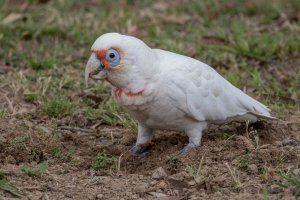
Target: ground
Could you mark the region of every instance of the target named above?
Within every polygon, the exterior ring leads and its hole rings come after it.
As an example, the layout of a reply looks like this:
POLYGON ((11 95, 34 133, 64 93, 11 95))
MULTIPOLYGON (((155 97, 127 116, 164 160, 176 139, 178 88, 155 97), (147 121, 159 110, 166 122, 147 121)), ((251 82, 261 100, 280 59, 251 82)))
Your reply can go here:
POLYGON ((296 199, 300 193, 300 101, 300 2, 291 0, 259 1, 192 1, 179 0, 171 1, 114 1, 36 0, 28 1, 0 1, 0 188, 0 199, 162 199, 296 199), (135 144, 136 134, 136 122, 119 107, 110 96, 110 85, 103 82, 90 82, 87 87, 84 82, 84 67, 90 54, 89 49, 95 39, 101 34, 114 31, 136 36, 142 39, 153 48, 159 48, 183 54, 200 60, 212 66, 233 84, 270 107, 277 120, 265 120, 254 124, 236 123, 221 125, 210 125, 204 133, 201 147, 178 157, 173 156, 187 143, 187 138, 183 133, 159 130, 155 132, 149 153, 143 156, 135 157, 129 154, 129 149, 135 144))

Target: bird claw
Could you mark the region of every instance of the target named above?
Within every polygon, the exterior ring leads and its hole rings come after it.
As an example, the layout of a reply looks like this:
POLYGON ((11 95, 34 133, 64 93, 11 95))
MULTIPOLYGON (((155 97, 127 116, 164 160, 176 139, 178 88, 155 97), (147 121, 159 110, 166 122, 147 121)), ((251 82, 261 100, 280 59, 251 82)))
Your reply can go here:
POLYGON ((148 151, 148 148, 147 147, 133 146, 130 150, 131 154, 135 156, 142 155, 146 155, 148 151))
POLYGON ((195 145, 190 143, 188 144, 182 148, 182 149, 177 152, 175 156, 179 156, 188 152, 189 150, 194 149, 198 146, 195 145))

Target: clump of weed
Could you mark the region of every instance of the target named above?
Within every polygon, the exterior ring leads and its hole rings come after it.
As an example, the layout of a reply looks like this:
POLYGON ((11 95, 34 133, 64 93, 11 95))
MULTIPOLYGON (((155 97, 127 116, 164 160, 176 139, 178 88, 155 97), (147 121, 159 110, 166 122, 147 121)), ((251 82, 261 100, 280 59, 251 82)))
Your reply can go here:
POLYGON ((240 88, 241 84, 241 79, 238 73, 230 73, 226 75, 226 79, 232 84, 237 87, 240 88))
POLYGON ((61 95, 58 95, 48 100, 43 106, 43 110, 49 115, 53 117, 61 117, 66 116, 72 113, 73 111, 73 106, 71 102, 68 99, 61 95))
POLYGON ((76 150, 75 147, 71 147, 69 148, 67 153, 63 153, 60 148, 56 147, 52 150, 52 154, 53 158, 59 159, 60 160, 64 162, 68 162, 71 161, 72 158, 76 150))
POLYGON ((112 166, 114 162, 114 158, 106 153, 106 151, 102 151, 102 152, 98 154, 95 161, 94 160, 93 168, 95 171, 99 171, 103 170, 108 169, 112 166))
POLYGON ((20 136, 16 137, 10 141, 10 144, 13 145, 22 144, 27 142, 30 138, 30 137, 26 135, 24 136, 20 136))
POLYGON ((46 162, 44 162, 40 164, 39 163, 38 167, 35 168, 27 166, 23 166, 21 169, 21 171, 22 171, 30 176, 34 177, 37 176, 41 176, 48 168, 48 163, 46 162))
POLYGON ((297 198, 298 197, 300 196, 300 173, 296 174, 297 173, 291 173, 289 174, 281 174, 281 177, 284 179, 280 182, 277 182, 278 185, 284 188, 294 187, 293 188, 295 192, 294 193, 294 194, 297 198))
POLYGON ((27 61, 28 63, 33 69, 38 70, 49 69, 53 68, 56 62, 54 59, 49 58, 45 58, 41 59, 40 57, 29 57, 27 61))
POLYGON ((9 182, 6 178, 3 173, 0 172, 0 190, 2 190, 11 194, 16 197, 20 197, 19 198, 21 197, 21 193, 19 192, 17 188, 10 183, 9 182))
POLYGON ((24 94, 24 97, 25 101, 32 103, 35 103, 33 102, 37 101, 38 97, 38 94, 34 93, 26 93, 28 94, 24 94))
POLYGON ((114 126, 119 125, 129 128, 134 129, 136 128, 136 124, 134 120, 122 109, 123 108, 119 106, 114 102, 116 101, 113 101, 109 104, 104 104, 100 106, 99 107, 102 113, 102 119, 108 123, 114 125, 114 126))
POLYGON ((9 115, 7 111, 3 109, 4 110, 0 110, 0 119, 4 119, 8 117, 9 115))
POLYGON ((198 166, 189 166, 187 167, 187 171, 191 174, 194 179, 196 183, 199 183, 204 180, 201 179, 203 179, 203 175, 201 175, 203 167, 205 160, 204 161, 205 157, 203 155, 201 159, 199 162, 198 166))
POLYGON ((124 112, 122 108, 115 103, 115 101, 110 102, 112 103, 100 104, 99 107, 96 109, 88 107, 89 108, 85 109, 83 113, 85 117, 86 117, 90 120, 102 119, 104 122, 110 125, 115 126, 121 126, 132 129, 133 131, 136 127, 136 122, 132 119, 130 117, 126 112, 124 112))
POLYGON ((269 199, 268 195, 269 197, 268 192, 268 191, 266 187, 264 187, 263 190, 263 198, 264 200, 268 200, 269 199))
POLYGON ((101 110, 92 108, 91 107, 87 107, 83 112, 84 116, 88 119, 90 120, 94 120, 101 119, 101 112, 102 114, 101 110))

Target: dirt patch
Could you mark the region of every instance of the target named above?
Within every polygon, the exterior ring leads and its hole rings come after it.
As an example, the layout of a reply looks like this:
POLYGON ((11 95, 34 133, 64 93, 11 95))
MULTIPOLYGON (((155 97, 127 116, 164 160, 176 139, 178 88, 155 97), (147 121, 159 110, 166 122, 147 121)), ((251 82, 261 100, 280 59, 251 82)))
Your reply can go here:
MULTIPOLYGON (((211 126, 204 134, 202 146, 179 157, 174 157, 175 153, 187 143, 187 137, 181 133, 162 131, 157 131, 154 135, 151 148, 148 154, 144 156, 134 157, 128 153, 135 140, 135 134, 126 129, 101 126, 94 130, 86 128, 69 128, 58 126, 51 129, 33 122, 18 122, 7 120, 0 120, 0 155, 1 171, 5 174, 9 181, 19 188, 24 194, 23 199, 108 199, 116 198, 131 199, 154 199, 161 195, 170 196, 175 199, 192 199, 243 198, 247 199, 262 198, 262 191, 264 187, 268 188, 269 196, 280 199, 284 197, 292 197, 293 192, 288 193, 272 182, 280 179, 279 172, 291 170, 299 166, 300 154, 299 140, 300 126, 298 116, 291 116, 285 121, 276 121, 259 123, 246 128, 245 124, 236 123, 220 126, 211 126), (104 149, 116 159, 116 166, 109 171, 101 172, 95 172, 92 168, 95 157, 104 149), (46 173, 39 177, 30 177, 19 169, 24 165, 34 166, 43 161, 49 162, 49 168, 46 173), (162 167, 168 175, 158 180, 151 176, 158 167, 162 167)), ((7 198, 13 197, 1 191, 0 196, 7 198)))

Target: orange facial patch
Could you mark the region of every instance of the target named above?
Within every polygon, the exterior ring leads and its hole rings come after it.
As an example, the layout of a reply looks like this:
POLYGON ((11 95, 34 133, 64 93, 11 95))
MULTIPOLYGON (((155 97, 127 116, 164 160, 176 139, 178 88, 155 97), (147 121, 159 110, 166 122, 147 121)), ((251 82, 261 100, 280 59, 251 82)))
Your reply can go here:
MULTIPOLYGON (((104 64, 105 68, 105 69, 115 71, 120 70, 117 68, 110 67, 112 66, 110 64, 106 59, 107 50, 105 49, 101 49, 99 50, 92 50, 92 52, 94 52, 100 61, 104 64)), ((125 55, 123 50, 120 48, 116 46, 113 46, 108 49, 115 49, 119 54, 121 58, 122 59, 123 59, 125 55)))
POLYGON ((107 50, 103 49, 101 49, 97 51, 93 51, 101 62, 104 64, 105 68, 108 68, 106 69, 110 68, 110 64, 109 63, 106 59, 106 56, 107 50))

